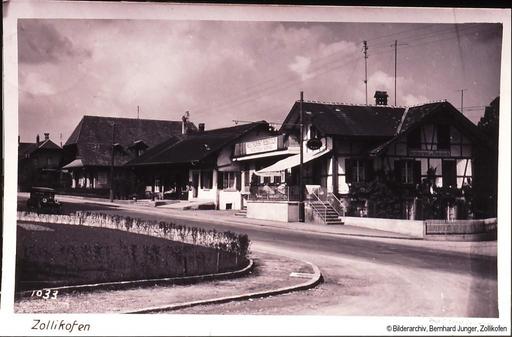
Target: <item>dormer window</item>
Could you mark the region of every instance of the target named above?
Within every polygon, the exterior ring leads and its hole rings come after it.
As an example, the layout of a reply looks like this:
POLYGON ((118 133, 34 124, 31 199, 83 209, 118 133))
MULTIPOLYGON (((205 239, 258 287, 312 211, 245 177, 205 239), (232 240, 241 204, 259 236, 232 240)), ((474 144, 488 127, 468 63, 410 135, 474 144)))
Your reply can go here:
POLYGON ((142 140, 136 140, 138 141, 134 141, 133 144, 128 147, 136 157, 138 157, 142 155, 148 147, 142 140))

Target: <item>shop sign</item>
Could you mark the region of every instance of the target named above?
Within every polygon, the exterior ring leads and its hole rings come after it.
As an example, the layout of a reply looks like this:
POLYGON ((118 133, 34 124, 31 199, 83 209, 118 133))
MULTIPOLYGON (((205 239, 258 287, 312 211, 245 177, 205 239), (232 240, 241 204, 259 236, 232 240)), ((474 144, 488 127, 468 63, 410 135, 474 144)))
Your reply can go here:
POLYGON ((278 137, 270 137, 272 138, 267 138, 254 141, 248 142, 245 143, 246 151, 246 155, 264 152, 274 151, 278 149, 278 137))

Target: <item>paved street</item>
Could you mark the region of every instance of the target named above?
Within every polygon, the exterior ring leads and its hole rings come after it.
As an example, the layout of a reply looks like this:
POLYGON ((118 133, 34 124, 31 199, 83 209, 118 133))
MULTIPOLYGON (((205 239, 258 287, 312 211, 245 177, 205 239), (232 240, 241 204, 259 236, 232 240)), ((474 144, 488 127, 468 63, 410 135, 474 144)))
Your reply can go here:
MULTIPOLYGON (((246 302, 234 302, 220 305, 196 307, 183 310, 179 313, 254 314, 318 314, 343 315, 451 316, 497 317, 497 274, 495 254, 481 254, 483 248, 491 249, 496 246, 495 242, 464 243, 428 242, 417 240, 376 238, 315 233, 264 226, 217 221, 214 217, 183 219, 191 211, 173 212, 152 208, 130 209, 129 205, 114 208, 98 204, 86 204, 88 210, 176 222, 182 224, 214 228, 221 231, 228 230, 247 233, 252 241, 251 250, 276 254, 308 261, 318 265, 326 282, 312 290, 246 302), (458 245, 464 249, 450 251, 445 247, 458 245)), ((80 200, 66 199, 69 207, 83 208, 80 200)))

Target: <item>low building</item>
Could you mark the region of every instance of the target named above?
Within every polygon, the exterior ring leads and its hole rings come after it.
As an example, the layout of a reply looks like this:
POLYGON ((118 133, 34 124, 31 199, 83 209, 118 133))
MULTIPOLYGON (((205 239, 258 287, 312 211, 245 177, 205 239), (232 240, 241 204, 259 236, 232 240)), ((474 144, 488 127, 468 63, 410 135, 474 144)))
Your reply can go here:
POLYGON ((143 191, 139 190, 139 195, 143 192, 149 192, 154 198, 163 199, 182 199, 209 202, 219 209, 241 209, 243 205, 243 195, 249 193, 245 186, 249 185, 248 176, 242 175, 243 165, 232 158, 248 152, 247 148, 237 144, 246 144, 276 135, 265 121, 251 123, 218 129, 204 130, 204 124, 200 124, 199 132, 177 137, 172 137, 160 144, 146 151, 143 155, 128 162, 125 166, 132 169, 136 176, 139 185, 143 187, 143 191))
POLYGON ((196 126, 184 117, 182 121, 174 121, 126 118, 91 116, 84 116, 63 146, 64 162, 62 169, 69 172, 71 176, 71 182, 67 192, 108 197, 111 182, 110 171, 113 167, 113 182, 114 198, 119 199, 131 197, 132 191, 136 190, 135 181, 131 171, 124 166, 127 162, 142 155, 148 149, 170 138, 196 131, 196 126))
POLYGON ((39 186, 55 188, 60 187, 61 183, 60 171, 59 169, 62 157, 62 148, 58 145, 51 141, 49 133, 44 133, 44 140, 40 140, 39 135, 36 135, 36 143, 18 142, 18 189, 21 191, 29 191, 32 186, 39 186))

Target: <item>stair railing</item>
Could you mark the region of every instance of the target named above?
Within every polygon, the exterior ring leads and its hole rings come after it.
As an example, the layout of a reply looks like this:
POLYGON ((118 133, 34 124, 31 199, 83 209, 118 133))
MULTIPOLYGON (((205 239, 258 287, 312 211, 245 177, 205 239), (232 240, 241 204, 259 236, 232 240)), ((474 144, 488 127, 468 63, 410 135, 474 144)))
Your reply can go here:
POLYGON ((327 200, 331 206, 335 211, 338 215, 338 217, 344 218, 345 216, 345 209, 341 201, 334 193, 330 192, 329 191, 327 198, 327 200))
POLYGON ((321 209, 320 211, 317 207, 317 206, 321 205, 323 209, 323 219, 326 224, 327 222, 327 212, 328 208, 325 204, 320 198, 317 194, 315 190, 314 192, 309 195, 313 195, 316 200, 314 201, 318 201, 318 204, 316 205, 312 203, 310 203, 310 204, 314 210, 315 211, 322 217, 321 209))

